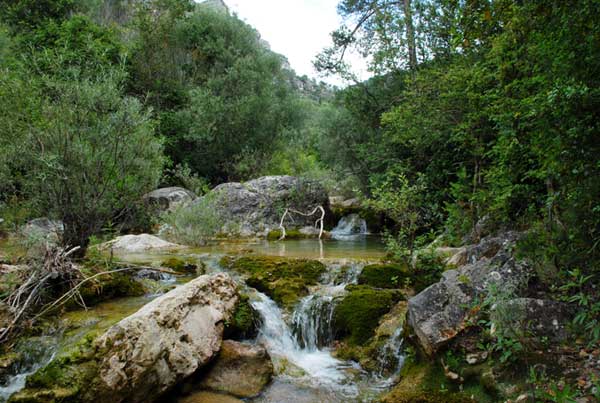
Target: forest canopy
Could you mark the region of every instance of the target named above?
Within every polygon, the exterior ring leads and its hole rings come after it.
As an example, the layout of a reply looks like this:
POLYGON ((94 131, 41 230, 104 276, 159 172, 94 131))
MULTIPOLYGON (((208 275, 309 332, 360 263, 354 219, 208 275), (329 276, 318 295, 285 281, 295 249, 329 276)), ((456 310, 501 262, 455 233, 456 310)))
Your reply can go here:
POLYGON ((183 185, 200 193, 222 181, 242 181, 266 174, 293 174, 321 180, 332 194, 363 195, 375 209, 392 218, 390 229, 399 251, 426 244, 441 235, 457 245, 471 239, 478 222, 485 221, 488 227, 530 229, 541 242, 534 253, 558 269, 597 260, 600 225, 600 173, 598 132, 600 29, 595 20, 600 4, 583 0, 575 7, 560 1, 503 1, 407 0, 400 2, 342 0, 337 8, 347 24, 332 34, 332 45, 315 58, 315 65, 323 73, 355 80, 344 58, 349 49, 357 50, 368 59, 373 78, 337 90, 293 73, 282 56, 272 52, 256 30, 224 10, 184 0, 122 1, 62 0, 2 2, 0 36, 0 101, 3 111, 1 128, 0 203, 7 216, 17 221, 53 206, 53 214, 69 223, 67 208, 58 199, 77 204, 68 194, 50 196, 44 189, 70 182, 82 201, 108 186, 115 197, 78 214, 92 219, 80 240, 127 217, 138 194, 160 185, 183 185), (141 148, 132 151, 118 137, 127 132, 141 148), (54 135, 74 139, 57 148, 54 135), (95 155, 82 164, 75 156, 95 155))

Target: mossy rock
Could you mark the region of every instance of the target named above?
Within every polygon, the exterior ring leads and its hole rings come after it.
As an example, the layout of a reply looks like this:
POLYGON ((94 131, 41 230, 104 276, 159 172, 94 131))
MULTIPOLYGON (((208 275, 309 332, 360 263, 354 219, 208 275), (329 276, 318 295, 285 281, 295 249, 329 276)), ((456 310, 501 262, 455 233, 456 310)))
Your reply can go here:
MULTIPOLYGON (((302 239, 315 238, 315 236, 307 234, 304 234, 298 230, 294 229, 289 229, 291 230, 286 230, 286 240, 295 240, 302 239)), ((276 241, 280 239, 282 234, 281 230, 271 230, 267 236, 267 240, 272 241, 276 241)))
MULTIPOLYGON (((91 306, 110 299, 122 297, 130 297, 143 296, 146 291, 142 283, 133 278, 130 274, 124 273, 107 274, 97 277, 94 281, 90 281, 80 288, 80 293, 87 306, 91 306)), ((69 307, 76 307, 74 303, 69 307)))
POLYGON ((399 383, 381 398, 381 403, 436 403, 440 402, 455 403, 492 403, 498 401, 498 396, 489 393, 482 384, 474 379, 470 380, 465 380, 463 384, 448 379, 438 359, 430 359, 419 355, 409 357, 401 371, 399 383))
POLYGON ((387 264, 378 264, 368 265, 364 267, 358 279, 358 283, 378 288, 399 288, 403 286, 407 278, 411 279, 411 274, 407 266, 399 263, 391 263, 387 264))
POLYGON ((287 308, 291 308, 301 297, 308 295, 308 286, 315 285, 326 270, 326 266, 317 260, 295 259, 266 256, 245 256, 237 259, 225 258, 221 259, 221 265, 237 272, 247 275, 246 284, 269 296, 279 304, 287 308))
POLYGON ((250 304, 248 296, 241 294, 235 310, 230 320, 225 324, 224 335, 224 339, 243 340, 253 338, 257 335, 258 327, 259 315, 250 304))
POLYGON ((382 397, 381 403, 438 403, 442 402, 449 403, 471 403, 479 401, 471 399, 471 396, 457 391, 457 386, 445 377, 443 368, 438 363, 427 361, 415 362, 409 359, 405 364, 401 372, 400 381, 393 389, 382 397))
POLYGON ((10 403, 72 403, 84 401, 93 401, 93 384, 98 375, 98 364, 95 356, 96 352, 94 341, 98 334, 97 332, 90 332, 74 345, 61 351, 51 362, 27 378, 25 388, 8 399, 10 403))
POLYGON ((337 336, 347 338, 349 345, 363 345, 372 337, 381 317, 391 310, 394 305, 403 298, 402 294, 397 290, 377 289, 362 285, 356 286, 346 286, 348 293, 336 306, 334 313, 334 320, 337 336))
POLYGON ((178 273, 183 274, 203 274, 204 267, 200 267, 200 272, 202 273, 198 273, 199 269, 197 265, 188 263, 183 260, 178 258, 174 257, 167 259, 161 263, 161 266, 168 268, 178 273))

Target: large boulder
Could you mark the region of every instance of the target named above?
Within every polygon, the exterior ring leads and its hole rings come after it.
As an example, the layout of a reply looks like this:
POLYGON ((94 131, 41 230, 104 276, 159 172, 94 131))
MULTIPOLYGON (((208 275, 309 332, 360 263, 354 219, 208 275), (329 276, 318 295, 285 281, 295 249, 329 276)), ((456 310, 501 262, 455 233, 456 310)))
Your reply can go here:
POLYGON ((491 236, 484 238, 478 243, 457 248, 438 248, 437 251, 441 254, 447 256, 446 263, 451 266, 458 267, 468 264, 472 264, 483 258, 491 258, 497 254, 501 250, 506 249, 515 243, 522 234, 514 231, 509 231, 496 236, 491 236))
POLYGON ((120 322, 107 331, 97 342, 103 358, 99 366, 100 379, 108 391, 118 391, 114 401, 129 400, 139 402, 146 401, 149 396, 158 396, 211 360, 220 349, 225 320, 229 319, 237 303, 236 285, 228 275, 222 273, 212 276, 203 276, 170 292, 148 304, 133 315, 120 322))
POLYGON ((493 285, 507 295, 518 296, 526 289, 531 272, 530 267, 524 262, 515 260, 507 250, 501 250, 492 258, 484 257, 474 263, 465 265, 459 269, 445 271, 440 282, 430 286, 409 300, 408 307, 408 323, 416 335, 421 346, 426 353, 433 354, 441 347, 460 333, 467 325, 468 316, 477 299, 488 293, 489 287, 493 285))
POLYGON ((171 211, 180 206, 191 203, 197 197, 194 193, 184 188, 178 187, 169 187, 157 189, 143 196, 145 203, 155 210, 159 212, 171 211))
MULTIPOLYGON (((244 183, 227 183, 217 186, 207 197, 214 197, 217 209, 223 218, 224 222, 221 232, 230 236, 265 236, 272 230, 278 228, 283 213, 286 208, 292 208, 303 213, 310 213, 315 207, 320 205, 327 209, 329 201, 326 190, 319 183, 290 176, 266 176, 244 183)), ((294 222, 286 221, 286 228, 300 228, 314 223, 318 216, 308 217, 294 215, 294 222)))
POLYGON ((242 398, 248 398, 256 396, 261 393, 264 388, 271 380, 273 375, 274 369, 269 355, 264 347, 259 345, 250 345, 226 339, 223 343, 219 354, 214 365, 205 376, 201 383, 202 387, 210 390, 227 393, 242 398))
POLYGON ((154 250, 172 250, 182 248, 185 246, 171 243, 155 236, 147 234, 142 234, 138 235, 126 235, 118 237, 101 245, 100 249, 110 249, 117 252, 126 252, 133 253, 154 250))
POLYGON ((202 276, 154 300, 132 315, 120 321, 97 338, 87 336, 79 343, 58 354, 52 362, 27 379, 27 388, 11 397, 11 402, 40 402, 69 401, 102 403, 139 402, 150 402, 156 400, 166 391, 210 362, 221 348, 224 323, 230 320, 238 300, 236 284, 225 272, 209 276, 202 276))

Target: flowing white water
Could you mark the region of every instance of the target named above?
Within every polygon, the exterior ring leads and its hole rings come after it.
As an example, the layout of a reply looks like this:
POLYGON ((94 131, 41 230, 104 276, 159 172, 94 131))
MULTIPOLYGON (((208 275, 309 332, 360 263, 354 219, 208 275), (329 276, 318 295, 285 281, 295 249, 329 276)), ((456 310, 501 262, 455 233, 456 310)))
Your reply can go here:
POLYGON ((337 264, 331 264, 321 280, 323 284, 318 286, 313 294, 303 298, 294 311, 292 318, 292 328, 300 346, 313 351, 325 347, 330 347, 335 339, 335 334, 333 325, 335 308, 339 299, 345 292, 345 287, 349 284, 355 284, 362 269, 363 265, 354 263, 349 265, 337 264))
POLYGON ((368 233, 366 221, 357 214, 351 214, 346 216, 342 217, 337 225, 331 232, 332 238, 339 240, 353 240, 359 237, 368 233))
POLYGON ((302 370, 306 375, 305 380, 323 386, 337 389, 350 396, 357 393, 355 386, 346 384, 347 376, 344 370, 350 365, 332 357, 328 350, 302 348, 293 336, 291 331, 283 318, 282 312, 275 302, 262 293, 257 293, 257 298, 251 301, 252 306, 257 310, 262 317, 262 326, 259 332, 259 341, 264 344, 272 357, 286 360, 294 366, 302 370))
POLYGON ((49 363, 54 357, 56 346, 56 340, 51 337, 42 337, 37 340, 35 340, 22 346, 18 346, 17 349, 23 351, 22 353, 25 357, 17 366, 14 371, 15 374, 9 377, 0 386, 0 402, 6 402, 13 394, 22 390, 25 386, 27 377, 49 363))
POLYGON ((398 327, 386 342, 380 349, 377 359, 379 366, 379 372, 378 376, 382 379, 382 386, 389 386, 399 374, 403 366, 405 359, 403 352, 403 327, 398 327))

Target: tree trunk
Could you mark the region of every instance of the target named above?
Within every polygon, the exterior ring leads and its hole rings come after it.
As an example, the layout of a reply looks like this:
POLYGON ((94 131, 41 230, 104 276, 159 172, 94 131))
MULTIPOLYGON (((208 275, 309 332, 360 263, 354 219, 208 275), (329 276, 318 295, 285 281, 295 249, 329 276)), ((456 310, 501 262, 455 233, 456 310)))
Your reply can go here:
POLYGON ((407 37, 408 45, 409 69, 414 72, 417 66, 416 43, 413 21, 411 4, 411 0, 403 0, 403 6, 407 37))

